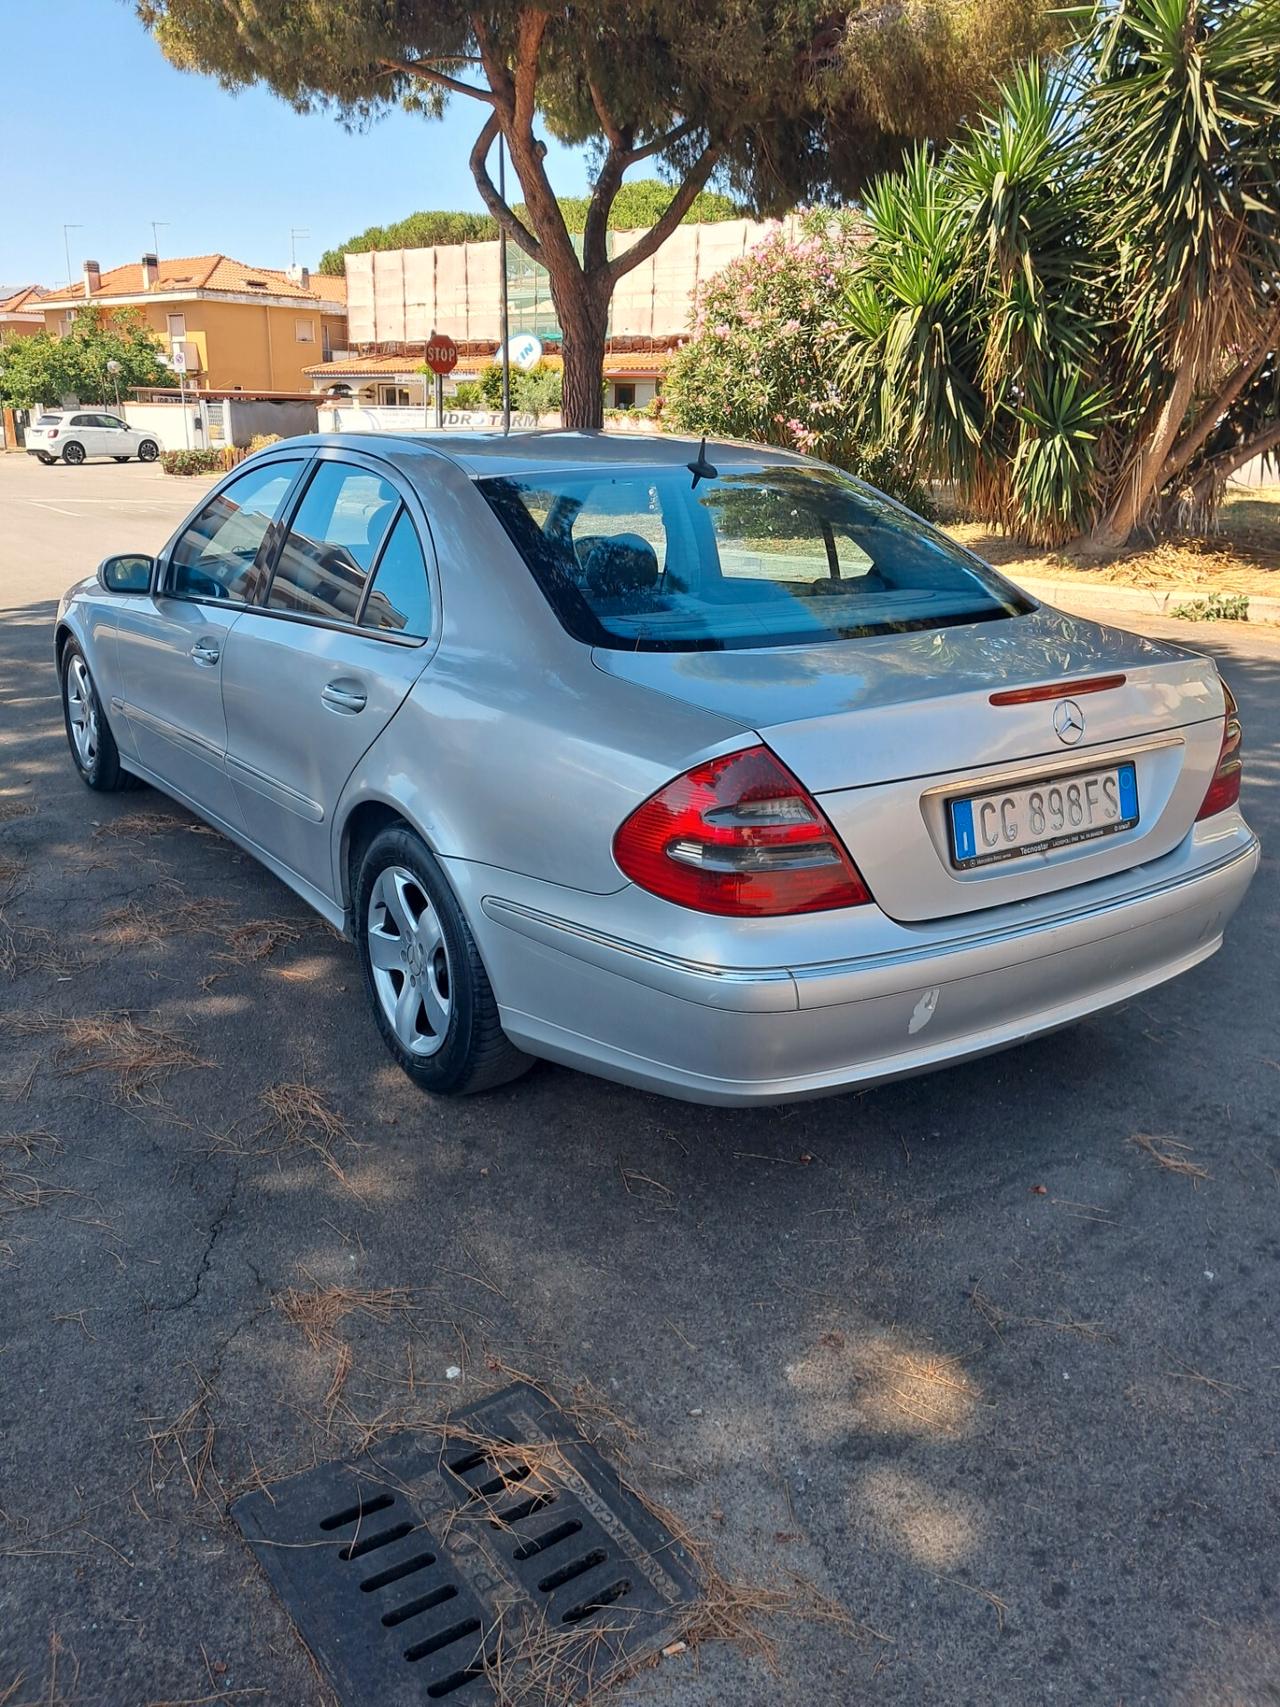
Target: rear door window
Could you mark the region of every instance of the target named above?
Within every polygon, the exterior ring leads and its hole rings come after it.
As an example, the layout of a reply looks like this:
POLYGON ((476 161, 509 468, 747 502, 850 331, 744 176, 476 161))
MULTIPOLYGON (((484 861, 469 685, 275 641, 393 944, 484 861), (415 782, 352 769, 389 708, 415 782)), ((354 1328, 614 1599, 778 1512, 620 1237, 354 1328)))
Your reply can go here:
POLYGON ((407 512, 401 508, 383 550, 361 619, 362 627, 422 639, 427 638, 430 631, 430 600, 424 556, 417 532, 407 512))
POLYGON ((380 475, 357 465, 328 460, 318 464, 292 522, 276 566, 267 602, 271 609, 350 623, 357 621, 365 585, 400 502, 397 490, 380 475))
POLYGON ((257 591, 256 561, 268 528, 278 514, 302 464, 299 460, 284 460, 262 466, 233 479, 201 509, 179 539, 171 555, 168 587, 172 595, 194 599, 248 603, 257 591))

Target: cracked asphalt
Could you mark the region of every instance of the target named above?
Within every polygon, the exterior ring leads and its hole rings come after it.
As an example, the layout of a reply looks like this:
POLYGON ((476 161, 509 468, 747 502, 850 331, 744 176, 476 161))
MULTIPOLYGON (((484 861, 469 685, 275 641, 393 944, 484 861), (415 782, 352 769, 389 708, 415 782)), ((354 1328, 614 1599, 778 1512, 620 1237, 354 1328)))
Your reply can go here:
POLYGON ((1246 809, 1264 841, 1264 865, 1221 955, 1174 983, 1057 1036, 949 1073, 791 1110, 693 1109, 544 1066, 513 1087, 457 1104, 421 1098, 390 1063, 366 1014, 354 954, 250 859, 151 791, 98 798, 78 782, 65 748, 49 641, 56 594, 108 550, 155 547, 202 489, 135 466, 48 470, 0 457, 0 1637, 0 1703, 13 1707, 202 1702, 328 1703, 328 1692, 225 1512, 234 1493, 485 1391, 519 1369, 583 1409, 646 1492, 672 1509, 735 1583, 818 1586, 855 1620, 847 1629, 783 1614, 767 1623, 777 1660, 716 1642, 663 1662, 615 1691, 619 1707, 852 1703, 1247 1707, 1280 1701, 1280 1353, 1276 1318, 1280 1279, 1280 634, 1232 625, 1151 625, 1219 656, 1246 717, 1246 809))

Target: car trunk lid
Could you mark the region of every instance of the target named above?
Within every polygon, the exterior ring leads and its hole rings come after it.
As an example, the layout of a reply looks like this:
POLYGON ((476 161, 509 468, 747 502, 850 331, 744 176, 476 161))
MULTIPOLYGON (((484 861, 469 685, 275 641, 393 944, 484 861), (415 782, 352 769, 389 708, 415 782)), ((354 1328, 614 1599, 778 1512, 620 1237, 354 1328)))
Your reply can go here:
POLYGON ((596 653, 599 668, 737 719, 756 731, 821 803, 884 912, 903 921, 925 920, 1011 902, 1109 874, 1168 852, 1187 834, 1213 772, 1221 733, 1221 690, 1212 664, 1184 650, 1042 608, 1025 617, 947 629, 796 648, 661 654, 596 653), (949 801, 1067 779, 1122 763, 1133 764, 1139 822, 1113 834, 969 869, 958 868, 952 853, 949 801), (1076 705, 1083 731, 1058 735, 1053 714, 1068 699, 1076 705), (994 703, 1015 689, 1059 686, 1052 697, 1024 703, 994 703), (1102 692, 1085 691, 1098 677, 1118 678, 1102 692))

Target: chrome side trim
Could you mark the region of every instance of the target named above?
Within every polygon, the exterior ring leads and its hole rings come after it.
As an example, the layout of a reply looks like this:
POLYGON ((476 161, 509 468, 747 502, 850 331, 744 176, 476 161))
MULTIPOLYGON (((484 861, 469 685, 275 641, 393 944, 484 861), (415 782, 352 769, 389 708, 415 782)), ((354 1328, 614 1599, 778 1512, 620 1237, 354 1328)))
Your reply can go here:
POLYGON ((324 806, 251 766, 241 759, 228 753, 226 761, 227 771, 233 782, 244 785, 254 792, 300 817, 317 824, 325 820, 324 806))
POLYGON ((203 737, 163 719, 124 700, 118 701, 113 695, 112 708, 119 707, 130 721, 138 724, 206 762, 222 767, 224 756, 222 748, 203 737))
POLYGON ((717 966, 684 959, 515 902, 490 895, 481 899, 481 908, 490 919, 550 948, 570 954, 613 973, 632 978, 683 999, 741 1011, 794 1011, 798 1004, 794 980, 786 967, 740 969, 717 966))

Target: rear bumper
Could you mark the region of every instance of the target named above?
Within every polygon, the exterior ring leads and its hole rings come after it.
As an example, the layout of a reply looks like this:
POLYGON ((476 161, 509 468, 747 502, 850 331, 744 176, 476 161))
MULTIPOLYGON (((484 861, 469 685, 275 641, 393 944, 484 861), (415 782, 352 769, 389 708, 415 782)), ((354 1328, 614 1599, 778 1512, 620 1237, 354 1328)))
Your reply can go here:
MULTIPOLYGON (((680 956, 608 927, 609 902, 626 919, 625 895, 588 897, 462 862, 447 862, 487 964, 509 1037, 529 1052, 666 1095, 726 1106, 799 1100, 933 1069, 1012 1045, 1118 1002, 1188 969, 1214 952, 1258 865, 1258 843, 1233 813, 1188 837, 1175 852, 1138 869, 1027 903, 926 926, 897 926, 879 914, 854 924, 866 938, 865 951, 772 965, 727 964, 680 956)), ((775 952, 784 942, 774 931, 769 944, 775 952)))

